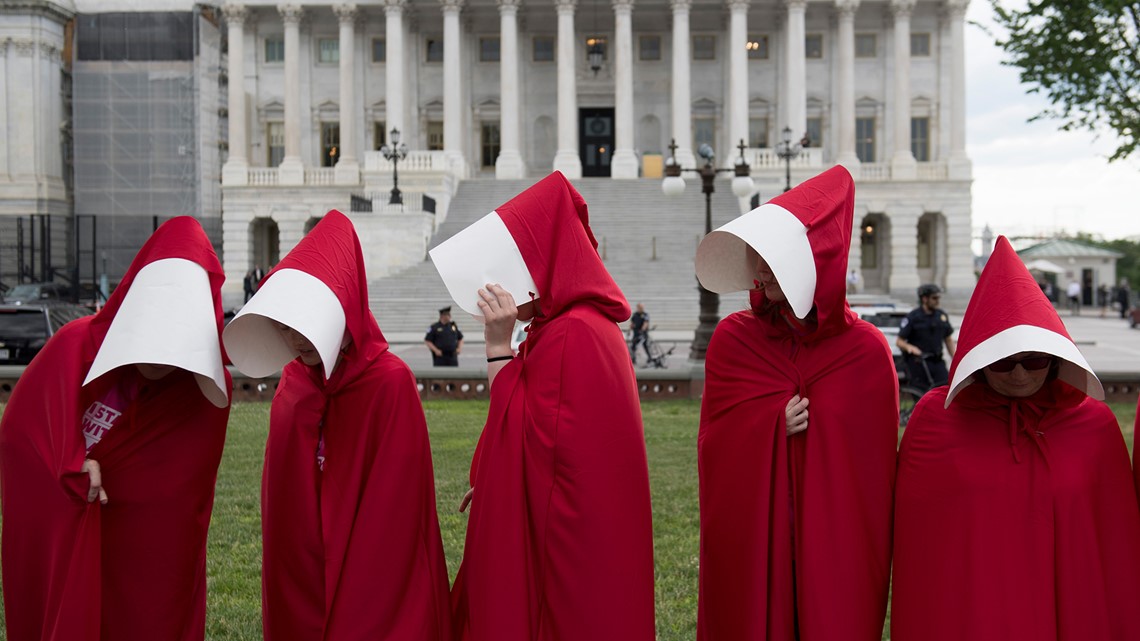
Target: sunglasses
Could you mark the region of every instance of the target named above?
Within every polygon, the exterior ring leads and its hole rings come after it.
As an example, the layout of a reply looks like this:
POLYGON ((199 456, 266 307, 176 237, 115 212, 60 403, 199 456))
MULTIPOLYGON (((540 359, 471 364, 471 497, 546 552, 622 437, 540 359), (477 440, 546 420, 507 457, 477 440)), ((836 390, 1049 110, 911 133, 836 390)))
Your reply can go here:
POLYGON ((1005 358, 991 363, 988 367, 991 371, 999 373, 1007 373, 1012 371, 1017 365, 1021 365, 1025 371, 1038 371, 1049 367, 1053 363, 1054 357, 1046 355, 1044 356, 1035 356, 1017 360, 1010 358, 1005 358))

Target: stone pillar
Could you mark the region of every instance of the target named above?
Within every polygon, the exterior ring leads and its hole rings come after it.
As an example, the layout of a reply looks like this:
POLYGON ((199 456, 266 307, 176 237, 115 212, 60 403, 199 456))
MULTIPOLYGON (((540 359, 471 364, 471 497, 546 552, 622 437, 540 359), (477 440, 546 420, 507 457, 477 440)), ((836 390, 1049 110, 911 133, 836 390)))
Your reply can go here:
POLYGON ((913 296, 920 283, 917 270, 917 230, 918 220, 922 212, 918 207, 899 206, 887 208, 885 212, 890 222, 890 248, 891 252, 889 281, 889 293, 908 301, 913 296))
POLYGON ((690 10, 693 0, 671 0, 673 15, 672 80, 672 125, 673 137, 677 146, 675 153, 675 159, 682 167, 691 168, 695 167, 695 159, 692 148, 691 83, 690 28, 690 10))
POLYGON ((969 203, 956 207, 952 206, 944 208, 943 215, 946 221, 946 270, 945 285, 950 298, 964 306, 972 294, 976 281, 974 270, 972 243, 971 214, 969 203))
POLYGON ((461 50, 460 14, 464 0, 441 0, 444 22, 443 48, 444 66, 444 94, 443 98, 444 120, 444 153, 447 164, 452 174, 459 178, 467 178, 467 165, 464 153, 464 126, 462 97, 461 50))
POLYGON ((223 185, 239 186, 248 184, 248 141, 246 127, 246 107, 244 83, 244 23, 249 14, 245 6, 230 4, 225 4, 223 11, 228 30, 228 156, 222 172, 223 185))
POLYGON ((386 121, 385 126, 387 131, 384 139, 393 128, 398 129, 405 137, 409 133, 406 128, 404 111, 405 97, 404 31, 403 18, 407 0, 385 0, 386 29, 385 98, 386 121))
POLYGON ((339 20, 339 55, 340 87, 339 124, 340 151, 335 170, 335 180, 337 184, 354 185, 360 183, 360 168, 357 155, 359 113, 356 108, 355 81, 356 68, 355 57, 355 22, 357 15, 357 6, 353 4, 337 4, 332 7, 339 20))
POLYGON ((582 177, 581 161, 578 152, 578 114, 576 90, 576 70, 574 19, 576 0, 555 0, 558 17, 557 52, 557 87, 558 101, 557 110, 558 148, 553 163, 554 170, 560 171, 569 179, 577 179, 582 177))
POLYGON ((834 0, 838 16, 838 29, 837 48, 835 58, 839 64, 836 102, 837 157, 837 163, 846 166, 857 178, 860 162, 856 155, 855 132, 855 109, 854 86, 855 81, 854 60, 855 56, 854 33, 854 17, 859 5, 859 0, 834 0))
POLYGON ((304 168, 301 156, 301 145, 300 80, 299 27, 303 14, 302 7, 294 4, 281 4, 278 8, 284 23, 284 51, 285 63, 284 67, 285 99, 284 115, 285 137, 285 155, 279 168, 279 185, 302 185, 304 181, 304 168))
POLYGON ((632 34, 631 17, 634 0, 613 0, 615 19, 614 73, 615 79, 615 149, 611 164, 611 176, 616 179, 637 179, 639 174, 638 160, 634 150, 634 133, 632 59, 632 34))
MULTIPOLYGON (((791 127, 793 140, 798 140, 806 131, 806 86, 805 17, 807 0, 786 0, 787 17, 786 36, 786 86, 784 94, 786 126, 791 127)), ((777 127, 777 131, 782 130, 783 126, 777 127)))
MULTIPOLYGON (((730 97, 729 114, 729 138, 727 142, 729 147, 734 147, 742 140, 749 143, 749 84, 748 80, 747 19, 749 0, 728 0, 727 4, 730 12, 729 55, 729 93, 730 97)), ((723 154, 724 159, 733 158, 735 163, 736 154, 723 154)))
POLYGON ((894 90, 893 123, 894 152, 891 161, 892 179, 914 179, 916 175, 916 162, 911 150, 910 123, 911 116, 910 81, 910 15, 915 5, 916 0, 891 0, 891 7, 894 17, 894 90))
POLYGON ((520 125, 519 121, 520 105, 519 80, 518 13, 521 0, 498 0, 501 27, 500 44, 500 94, 501 98, 500 123, 500 152, 495 164, 496 179, 518 179, 525 177, 525 166, 520 151, 520 125))
POLYGON ((950 139, 949 178, 956 180, 968 180, 972 178, 972 164, 966 153, 966 75, 964 18, 970 0, 947 0, 947 9, 949 14, 950 37, 951 89, 949 99, 951 108, 950 125, 950 139))

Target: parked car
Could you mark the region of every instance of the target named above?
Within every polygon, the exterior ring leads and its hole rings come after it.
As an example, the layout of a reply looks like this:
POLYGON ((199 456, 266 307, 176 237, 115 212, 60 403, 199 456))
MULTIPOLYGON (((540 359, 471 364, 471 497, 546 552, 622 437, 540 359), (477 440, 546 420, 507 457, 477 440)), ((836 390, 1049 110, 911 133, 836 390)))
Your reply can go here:
POLYGON ((47 300, 68 300, 71 296, 71 290, 67 285, 51 282, 27 283, 14 286, 3 295, 3 303, 8 304, 18 305, 47 300))
POLYGON ((856 306, 851 308, 864 320, 877 327, 884 335, 890 348, 900 379, 906 379, 906 370, 901 351, 896 344, 902 320, 908 315, 909 309, 902 309, 891 306, 856 306))
POLYGON ((91 309, 62 302, 42 301, 17 305, 0 305, 0 365, 27 365, 54 334, 66 323, 91 314, 91 309))

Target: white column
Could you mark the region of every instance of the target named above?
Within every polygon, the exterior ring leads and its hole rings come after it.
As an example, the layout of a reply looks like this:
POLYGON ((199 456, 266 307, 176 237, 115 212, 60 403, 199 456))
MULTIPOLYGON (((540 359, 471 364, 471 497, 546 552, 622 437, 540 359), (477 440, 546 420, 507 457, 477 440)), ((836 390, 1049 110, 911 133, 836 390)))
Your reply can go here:
POLYGON ((467 178, 467 165, 464 153, 464 127, 462 97, 462 82, 460 60, 461 48, 460 14, 464 0, 441 0, 444 22, 443 48, 444 66, 444 94, 443 98, 444 120, 444 154, 449 168, 453 175, 459 178, 467 178))
POLYGON ((885 208, 890 224, 890 273, 888 279, 889 293, 905 300, 907 296, 912 296, 920 283, 917 268, 917 227, 919 218, 922 212, 920 207, 898 206, 885 208))
POLYGON ((695 167, 695 160, 692 148, 691 81, 690 37, 690 10, 693 0, 671 0, 673 15, 672 78, 672 136, 677 146, 675 157, 678 164, 687 168, 695 167))
POLYGON ((284 124, 285 128, 285 155, 279 168, 279 185, 300 185, 304 183, 304 168, 301 156, 301 139, 300 86, 299 25, 303 15, 302 7, 294 4, 282 4, 278 8, 284 22, 285 92, 284 124))
POLYGON ((943 214, 946 219, 947 232, 945 249, 947 260, 945 285, 952 298, 958 301, 967 301, 972 294, 976 279, 974 271, 970 206, 967 198, 963 205, 944 207, 943 214))
POLYGON ((335 180, 337 184, 349 184, 354 185, 360 183, 360 170, 357 154, 357 126, 359 121, 355 93, 355 22, 357 15, 357 8, 355 4, 339 4, 332 7, 339 20, 339 56, 340 88, 339 123, 339 155, 335 170, 335 180))
MULTIPOLYGON (((786 0, 787 17, 786 38, 786 84, 784 101, 786 105, 784 112, 786 119, 785 126, 791 127, 793 140, 798 140, 806 131, 806 88, 805 17, 807 0, 786 0)), ((777 127, 777 131, 782 130, 783 126, 777 127)))
MULTIPOLYGON (((729 132, 728 147, 735 147, 742 140, 749 144, 749 94, 747 46, 748 31, 747 24, 747 14, 750 0, 727 0, 730 12, 729 55, 729 132)), ((736 154, 725 154, 723 158, 735 158, 736 154)))
POLYGON ((246 128, 246 109, 244 83, 244 23, 248 15, 246 6, 227 4, 222 7, 228 30, 228 156, 222 172, 223 185, 244 185, 248 183, 248 144, 246 128))
POLYGON ((837 162, 845 166, 857 177, 860 163, 856 154, 855 134, 854 61, 855 54, 854 37, 854 17, 859 5, 859 0, 834 0, 838 16, 838 32, 836 58, 839 65, 837 94, 836 99, 837 162))
POLYGON ((910 15, 915 5, 916 0, 891 0, 891 7, 894 17, 894 79, 893 130, 894 152, 891 161, 892 179, 914 179, 916 175, 916 162, 910 147, 910 15))
POLYGON ((522 0, 498 0, 500 15, 500 94, 501 98, 500 121, 500 152, 495 165, 497 179, 518 179, 525 177, 525 167, 520 150, 520 127, 519 122, 520 104, 519 81, 518 22, 517 13, 522 0))
POLYGON ((634 150, 634 134, 632 59, 632 37, 631 14, 635 0, 613 0, 615 19, 615 44, 614 48, 615 76, 615 149, 611 164, 611 176, 616 179, 637 179, 639 173, 638 160, 634 150))
POLYGON ((578 152, 578 113, 576 92, 575 61, 576 42, 574 27, 574 19, 576 0, 555 0, 558 17, 557 52, 557 83, 558 103, 557 107, 558 147, 553 163, 553 169, 561 172, 569 179, 580 179, 582 174, 581 162, 578 152))
POLYGON ((948 0, 947 5, 950 20, 951 74, 951 90, 949 98, 951 107, 950 130, 951 145, 949 163, 949 175, 951 179, 968 180, 973 176, 971 162, 966 153, 966 99, 964 18, 970 0, 948 0))
POLYGON ((407 0, 385 0, 386 29, 385 100, 386 119, 385 126, 388 132, 395 128, 402 132, 405 136, 409 133, 406 128, 404 109, 405 100, 404 33, 403 17, 407 0))

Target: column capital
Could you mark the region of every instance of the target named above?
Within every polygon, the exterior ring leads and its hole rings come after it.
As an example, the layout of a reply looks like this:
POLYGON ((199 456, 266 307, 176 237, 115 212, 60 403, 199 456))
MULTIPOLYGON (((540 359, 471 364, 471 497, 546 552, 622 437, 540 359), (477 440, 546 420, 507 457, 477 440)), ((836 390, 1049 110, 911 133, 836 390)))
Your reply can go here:
POLYGON ((299 24, 304 16, 304 10, 300 5, 294 4, 287 4, 283 3, 278 5, 278 10, 285 24, 299 24))
POLYGON ((631 12, 635 4, 635 0, 612 0, 612 5, 615 12, 624 12, 628 13, 631 12))
POLYGON ((807 4, 807 0, 784 0, 784 5, 786 10, 790 11, 794 10, 801 11, 805 11, 807 4))
POLYGON ((453 12, 457 13, 461 11, 465 3, 464 0, 440 0, 440 4, 444 13, 449 13, 453 12))
POLYGON ((916 4, 916 0, 890 0, 890 7, 893 14, 896 18, 905 17, 909 18, 916 4))
POLYGON ((522 7, 522 0, 496 0, 496 4, 501 14, 516 12, 522 7))
POLYGON ((227 24, 231 26, 244 26, 245 21, 249 15, 249 11, 246 6, 228 3, 222 6, 223 15, 227 24))
POLYGON ((570 12, 572 14, 576 8, 577 0, 554 0, 554 4, 558 13, 570 12))
POLYGON ((858 9, 861 0, 835 0, 835 7, 840 16, 848 17, 849 16, 854 16, 858 9))
POLYGON ((750 0, 726 0, 726 6, 731 12, 742 11, 747 11, 750 6, 750 0))
POLYGON ((675 13, 679 11, 689 11, 691 8, 693 3, 692 0, 670 0, 670 7, 675 13))
POLYGON ((384 0, 383 4, 385 8, 385 12, 386 16, 398 16, 403 14, 408 4, 408 0, 384 0))
POLYGON ((354 22, 358 15, 358 6, 354 3, 340 3, 332 5, 332 10, 341 24, 354 22))
POLYGON ((944 4, 946 12, 953 18, 962 18, 965 16, 970 0, 946 0, 944 4))

